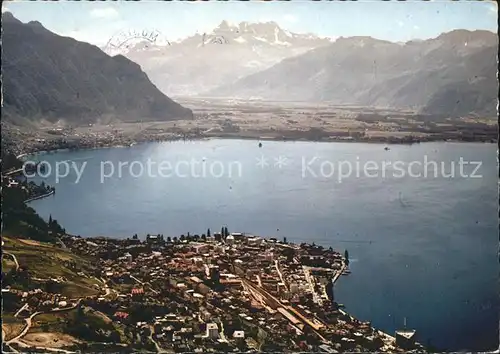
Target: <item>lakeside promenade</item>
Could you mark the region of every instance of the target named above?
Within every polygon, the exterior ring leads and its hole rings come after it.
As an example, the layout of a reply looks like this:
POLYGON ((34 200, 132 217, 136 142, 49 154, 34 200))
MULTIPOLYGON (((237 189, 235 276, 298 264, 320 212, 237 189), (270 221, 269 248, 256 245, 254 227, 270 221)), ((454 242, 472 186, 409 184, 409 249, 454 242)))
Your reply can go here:
POLYGON ((28 203, 32 201, 44 198, 49 196, 55 194, 55 191, 53 190, 45 194, 30 198, 24 201, 26 203, 28 203))

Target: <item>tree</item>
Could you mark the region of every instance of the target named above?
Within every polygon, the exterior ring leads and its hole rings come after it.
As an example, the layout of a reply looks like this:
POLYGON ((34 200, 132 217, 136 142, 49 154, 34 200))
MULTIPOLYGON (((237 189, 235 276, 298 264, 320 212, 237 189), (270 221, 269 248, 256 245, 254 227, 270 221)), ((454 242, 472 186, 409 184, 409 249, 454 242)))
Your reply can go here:
POLYGON ((295 254, 295 250, 291 248, 286 248, 283 250, 283 254, 287 259, 287 263, 291 264, 293 261, 295 254))
POLYGON ((112 332, 111 330, 110 338, 111 342, 116 343, 120 343, 121 340, 120 335, 120 334, 117 330, 113 330, 112 332))
POLYGON ((225 234, 225 230, 223 226, 221 229, 221 235, 223 238, 225 234))
POLYGON ((52 217, 50 213, 49 218, 48 225, 51 226, 52 222, 52 217))
POLYGON ((207 238, 205 234, 204 235, 203 233, 201 237, 203 241, 206 241, 207 238))
POLYGON ((178 238, 176 237, 173 238, 174 243, 177 243, 178 242, 178 238))
POLYGON ((124 329, 124 333, 125 337, 129 338, 128 337, 130 336, 131 332, 128 326, 125 326, 124 329))
POLYGON ((77 316, 80 318, 82 318, 84 314, 84 310, 82 305, 81 302, 80 302, 77 307, 77 316))
POLYGON ((185 240, 185 236, 182 234, 180 237, 181 242, 182 241, 185 240))
POLYGON ((228 228, 226 227, 224 227, 224 235, 227 239, 227 236, 229 236, 228 228))
POLYGON ((34 296, 32 297, 28 300, 28 304, 34 307, 38 306, 38 305, 40 301, 38 298, 39 297, 34 296))
POLYGON ((134 234, 132 238, 135 240, 139 239, 138 238, 138 235, 136 234, 134 234))
POLYGON ((170 242, 172 241, 170 236, 167 237, 167 242, 171 243, 170 242))
POLYGON ((283 239, 283 243, 287 244, 287 239, 285 236, 283 239))
POLYGON ((210 227, 209 229, 208 227, 207 233, 207 237, 210 237, 211 235, 210 227))

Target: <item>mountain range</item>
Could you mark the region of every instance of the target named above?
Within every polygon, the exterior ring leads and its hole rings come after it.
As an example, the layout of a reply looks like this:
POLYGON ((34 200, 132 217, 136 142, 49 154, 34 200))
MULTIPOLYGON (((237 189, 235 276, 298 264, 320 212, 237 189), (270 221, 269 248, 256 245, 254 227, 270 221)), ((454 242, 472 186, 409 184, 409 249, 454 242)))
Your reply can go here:
POLYGON ((3 122, 64 121, 75 124, 120 120, 124 121, 189 119, 193 117, 192 111, 171 100, 167 95, 296 101, 327 101, 333 104, 410 109, 426 114, 496 116, 498 87, 497 74, 498 37, 491 32, 458 30, 442 34, 436 38, 397 43, 366 37, 339 38, 335 40, 310 34, 296 34, 283 29, 273 22, 231 24, 224 21, 211 32, 195 34, 179 41, 126 41, 106 54, 101 48, 52 33, 37 22, 22 23, 7 12, 2 15, 2 34, 3 122))
POLYGON ((72 124, 84 124, 99 121, 119 120, 126 121, 188 119, 193 117, 192 110, 183 107, 166 96, 152 84, 139 65, 120 55, 111 57, 95 46, 57 35, 44 28, 38 21, 23 23, 7 12, 2 14, 2 64, 3 98, 2 121, 19 124, 45 120, 50 122, 63 121, 72 124))
POLYGON ((140 65, 158 87, 166 94, 184 96, 226 97, 245 99, 300 101, 328 101, 334 104, 410 109, 420 113, 459 116, 471 114, 492 116, 496 114, 498 83, 496 78, 498 38, 493 32, 479 30, 475 31, 455 30, 427 40, 414 40, 403 43, 395 43, 366 36, 331 39, 309 34, 292 33, 281 28, 275 22, 231 24, 224 21, 209 33, 199 33, 179 41, 160 45, 144 41, 122 48, 122 54, 140 65))
POLYGON ((246 76, 266 69, 286 58, 304 53, 312 49, 330 44, 330 39, 320 37, 310 34, 302 34, 292 33, 281 28, 275 22, 257 23, 244 22, 237 24, 231 24, 227 21, 223 21, 209 33, 198 33, 176 42, 165 40, 168 34, 162 34, 163 41, 154 42, 147 40, 126 41, 120 48, 105 47, 102 49, 110 54, 120 53, 141 66, 158 88, 168 95, 191 96, 213 89, 224 84, 228 84, 246 76))
POLYGON ((205 95, 244 98, 252 97, 271 100, 325 101, 341 104, 412 109, 422 113, 456 116, 471 114, 496 116, 497 97, 498 93, 497 66, 498 38, 494 33, 487 31, 477 31, 455 30, 432 39, 402 43, 394 43, 367 37, 340 38, 330 44, 284 60, 267 69, 209 91, 205 95))

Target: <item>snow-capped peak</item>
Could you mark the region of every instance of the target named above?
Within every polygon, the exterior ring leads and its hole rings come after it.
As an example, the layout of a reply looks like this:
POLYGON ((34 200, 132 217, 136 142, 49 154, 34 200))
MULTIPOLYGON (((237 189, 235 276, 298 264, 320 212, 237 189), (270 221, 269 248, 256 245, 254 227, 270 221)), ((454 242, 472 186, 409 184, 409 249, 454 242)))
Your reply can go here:
POLYGON ((238 30, 238 25, 234 23, 224 20, 219 24, 219 26, 215 28, 215 31, 219 30, 220 31, 231 31, 238 30))
POLYGON ((312 43, 318 41, 328 43, 329 39, 320 38, 314 35, 308 34, 296 34, 283 29, 275 21, 264 21, 252 23, 246 22, 242 22, 238 24, 231 23, 228 21, 224 20, 215 28, 211 31, 210 35, 224 37, 227 43, 260 45, 283 46, 293 46, 296 44, 301 47, 314 47, 318 45, 312 43))

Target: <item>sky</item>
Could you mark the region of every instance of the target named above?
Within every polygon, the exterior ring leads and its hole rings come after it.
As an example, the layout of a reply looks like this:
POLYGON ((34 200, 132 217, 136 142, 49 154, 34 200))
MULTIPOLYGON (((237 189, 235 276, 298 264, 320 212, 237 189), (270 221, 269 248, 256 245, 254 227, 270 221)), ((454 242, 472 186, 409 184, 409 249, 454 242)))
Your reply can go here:
POLYGON ((356 36, 369 36, 396 42, 437 37, 441 33, 457 29, 466 29, 471 30, 482 29, 497 32, 497 3, 490 1, 385 1, 368 0, 364 1, 319 2, 305 1, 273 2, 254 1, 250 2, 230 1, 219 2, 211 1, 203 2, 119 1, 115 2, 59 1, 3 1, 2 12, 9 11, 22 22, 39 21, 46 28, 58 34, 101 46, 105 45, 114 35, 128 31, 158 31, 163 39, 170 41, 178 40, 197 33, 209 32, 224 20, 234 23, 275 21, 284 29, 297 33, 313 33, 320 36, 334 38, 356 36))

